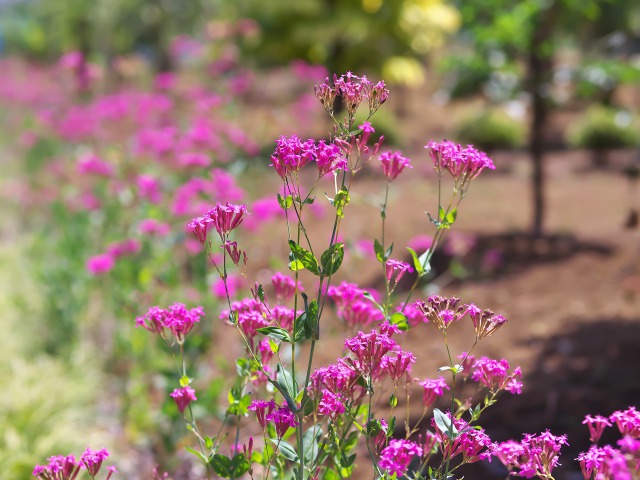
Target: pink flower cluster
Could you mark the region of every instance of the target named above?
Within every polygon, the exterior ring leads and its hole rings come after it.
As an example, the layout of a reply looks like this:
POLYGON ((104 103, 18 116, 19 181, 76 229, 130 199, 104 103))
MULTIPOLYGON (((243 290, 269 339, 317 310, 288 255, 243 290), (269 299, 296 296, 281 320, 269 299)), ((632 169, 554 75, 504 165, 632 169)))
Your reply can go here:
POLYGON ((496 360, 486 357, 482 357, 474 362, 472 366, 470 375, 471 379, 482 384, 488 388, 494 393, 504 389, 513 394, 521 394, 523 384, 516 379, 523 377, 520 367, 516 367, 510 375, 509 370, 509 365, 506 359, 496 360))
POLYGON ((380 154, 379 159, 382 165, 382 169, 389 182, 394 181, 405 168, 413 168, 410 164, 410 160, 402 155, 400 151, 385 151, 380 154))
POLYGON ((227 202, 225 205, 219 203, 203 215, 193 219, 186 225, 189 231, 193 232, 199 242, 204 246, 207 241, 207 233, 210 227, 214 227, 223 242, 225 241, 229 233, 239 225, 243 221, 243 217, 247 212, 246 206, 242 205, 231 204, 227 202))
POLYGON ((464 183, 478 176, 485 169, 495 170, 495 165, 491 159, 483 152, 477 150, 471 145, 464 147, 447 140, 438 143, 431 140, 425 147, 429 152, 431 158, 438 173, 447 171, 457 180, 462 180, 464 183))
POLYGON ((174 400, 180 412, 183 413, 186 408, 190 405, 190 403, 197 400, 194 389, 187 385, 188 386, 178 388, 173 391, 170 395, 174 400))
POLYGON ((450 389, 445 378, 440 376, 436 379, 426 379, 418 384, 423 387, 423 405, 427 408, 431 408, 437 399, 439 397, 443 396, 445 390, 449 390, 450 389))
MULTIPOLYGON (((32 475, 42 480, 75 480, 78 476, 81 469, 85 469, 94 479, 97 476, 105 459, 109 456, 109 452, 105 449, 97 450, 92 450, 88 447, 77 462, 74 455, 62 456, 53 456, 48 458, 49 464, 44 466, 35 465, 32 475)), ((115 467, 111 466, 107 470, 107 474, 104 480, 109 480, 113 474, 118 472, 115 467)))
MULTIPOLYGON (((441 452, 445 458, 453 458, 462 454, 462 463, 473 463, 482 460, 491 458, 491 441, 489 437, 482 428, 472 427, 464 419, 453 419, 453 425, 458 434, 454 436, 453 441, 449 436, 449 432, 443 432, 437 425, 434 416, 432 423, 437 440, 440 445, 441 452)), ((447 415, 451 420, 451 415, 448 411, 447 415)))
POLYGON ((587 452, 583 452, 577 457, 585 480, 595 479, 600 480, 629 480, 637 478, 640 474, 640 413, 632 406, 627 409, 614 412, 608 417, 587 415, 583 423, 588 425, 591 441, 594 443, 587 452), (599 448, 596 444, 600 438, 604 429, 613 425, 615 423, 622 437, 617 443, 619 449, 608 445, 599 448))
POLYGON ((276 431, 277 438, 281 439, 290 427, 296 427, 298 423, 293 412, 286 405, 281 407, 276 404, 274 400, 267 401, 259 400, 254 400, 247 409, 255 412, 259 423, 263 431, 267 429, 269 422, 272 422, 276 431))
POLYGON ((343 100, 347 109, 348 115, 352 118, 356 111, 363 100, 367 100, 370 114, 372 114, 387 100, 389 93, 383 81, 373 84, 364 76, 360 77, 348 72, 338 78, 334 73, 333 80, 333 86, 329 85, 330 81, 328 77, 323 84, 314 86, 314 92, 316 97, 327 111, 332 115, 334 111, 334 103, 337 96, 340 96, 343 100))
POLYGON ((458 305, 460 300, 457 297, 445 298, 438 295, 433 295, 428 298, 426 302, 422 300, 418 300, 412 305, 419 311, 430 321, 436 325, 440 331, 445 332, 452 323, 464 317, 467 312, 467 308, 462 305, 458 305))
POLYGON ((382 451, 380 455, 379 467, 388 471, 391 475, 396 474, 399 479, 406 473, 413 456, 421 457, 424 449, 413 442, 407 440, 397 439, 392 439, 386 447, 382 451))
POLYGON ((496 443, 491 446, 491 451, 509 470, 518 469, 514 474, 528 478, 536 476, 543 478, 551 478, 552 471, 559 463, 559 453, 562 446, 568 444, 566 435, 555 436, 547 430, 540 434, 525 434, 522 442, 509 441, 501 443, 496 443))
POLYGON ((303 167, 311 161, 315 161, 318 169, 319 178, 338 169, 347 169, 347 159, 343 154, 339 146, 334 143, 327 144, 323 139, 316 143, 313 139, 309 139, 304 142, 294 134, 290 137, 281 136, 276 142, 276 148, 274 152, 271 156, 271 164, 283 180, 296 173, 303 167))
POLYGON ((187 309, 184 304, 177 303, 164 310, 156 306, 150 308, 148 312, 143 316, 136 318, 136 327, 143 327, 151 332, 159 335, 164 339, 169 342, 166 330, 170 331, 174 338, 179 344, 183 343, 186 336, 192 329, 195 323, 199 322, 201 317, 205 315, 203 309, 199 306, 191 309, 187 309))
POLYGON ((490 336, 507 322, 507 319, 501 315, 495 315, 493 311, 489 309, 482 310, 474 305, 469 303, 467 311, 472 321, 477 340, 490 336))
POLYGON ((355 284, 348 283, 344 281, 336 286, 330 286, 328 290, 328 295, 336 304, 338 316, 344 321, 347 326, 352 327, 356 326, 361 327, 384 321, 384 315, 370 301, 365 298, 363 291, 355 284))

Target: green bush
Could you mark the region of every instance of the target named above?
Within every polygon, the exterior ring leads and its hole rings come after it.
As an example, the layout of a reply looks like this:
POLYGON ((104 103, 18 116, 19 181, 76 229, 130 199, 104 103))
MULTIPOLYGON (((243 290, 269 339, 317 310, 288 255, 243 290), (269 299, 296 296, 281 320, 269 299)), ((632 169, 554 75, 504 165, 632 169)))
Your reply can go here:
POLYGON ((487 109, 478 112, 465 118, 460 122, 456 131, 456 139, 461 142, 471 144, 482 150, 489 151, 500 149, 511 149, 516 148, 524 144, 525 140, 525 129, 522 123, 510 117, 500 110, 496 109, 487 109))
POLYGON ((568 130, 566 137, 569 144, 574 147, 601 151, 619 148, 633 147, 639 144, 638 139, 640 132, 637 120, 624 111, 606 107, 596 106, 588 109, 581 119, 568 130))

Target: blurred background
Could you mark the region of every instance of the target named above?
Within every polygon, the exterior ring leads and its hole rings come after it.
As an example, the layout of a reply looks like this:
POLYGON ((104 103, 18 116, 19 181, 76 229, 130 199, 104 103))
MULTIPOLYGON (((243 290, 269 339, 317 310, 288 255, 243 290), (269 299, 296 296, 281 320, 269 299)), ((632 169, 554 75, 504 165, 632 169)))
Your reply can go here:
MULTIPOLYGON (((387 82, 391 97, 371 121, 389 149, 401 149, 415 167, 393 190, 387 222, 398 251, 423 248, 433 234, 424 211, 436 211, 436 181, 423 147, 430 140, 449 139, 483 148, 494 160, 498 169, 476 180, 443 249, 434 257, 434 275, 422 287, 424 293, 438 291, 505 314, 511 321, 478 351, 523 367, 525 390, 486 415, 486 430, 497 442, 550 428, 554 434, 570 434, 558 479, 581 478, 575 456, 589 446, 587 429, 580 425, 585 414, 603 414, 640 403, 640 192, 640 4, 635 0, 115 0, 0 0, 0 303, 2 387, 5 393, 0 401, 0 477, 8 480, 28 478, 34 465, 50 455, 106 446, 126 479, 151 478, 154 466, 178 479, 199 478, 195 462, 183 447, 193 443, 174 404, 166 398, 177 382, 167 349, 133 324, 151 306, 179 302, 204 306, 207 316, 187 345, 198 392, 197 413, 215 423, 228 407, 224 374, 234 370, 233 333, 217 318, 223 307, 223 289, 201 252, 184 230, 184 223, 217 201, 244 202, 254 214, 238 237, 250 254, 250 278, 233 277, 236 298, 244 297, 255 280, 265 284, 276 270, 286 271, 286 230, 274 194, 280 182, 268 168, 275 139, 282 135, 328 137, 332 123, 312 92, 327 76, 349 72, 387 82)), ((373 164, 363 171, 344 233, 353 252, 343 278, 369 288, 380 287, 379 271, 368 267, 384 182, 373 164)), ((419 356, 416 376, 434 375, 445 356, 435 328, 427 325, 405 342, 419 356)), ((317 360, 331 362, 346 330, 333 313, 328 345, 317 360)), ((494 462, 469 474, 469 478, 504 478, 507 472, 494 462)), ((318 231, 328 222, 329 210, 319 203, 312 221, 318 231)), ((452 342, 461 351, 469 348, 469 332, 460 331, 452 342)))

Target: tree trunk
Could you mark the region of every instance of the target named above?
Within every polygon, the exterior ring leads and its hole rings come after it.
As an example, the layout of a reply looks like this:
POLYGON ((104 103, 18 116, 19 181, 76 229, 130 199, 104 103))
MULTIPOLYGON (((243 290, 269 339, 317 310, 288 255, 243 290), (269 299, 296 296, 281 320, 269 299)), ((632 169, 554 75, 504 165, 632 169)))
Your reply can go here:
POLYGON ((559 2, 555 1, 547 10, 541 11, 536 20, 530 44, 528 62, 527 80, 528 88, 531 98, 532 113, 530 127, 529 150, 532 162, 532 191, 533 203, 532 234, 537 237, 542 235, 545 215, 544 180, 544 156, 545 150, 544 127, 548 118, 549 108, 546 99, 545 89, 551 77, 553 66, 553 60, 551 38, 553 34, 555 19, 558 13, 559 2))

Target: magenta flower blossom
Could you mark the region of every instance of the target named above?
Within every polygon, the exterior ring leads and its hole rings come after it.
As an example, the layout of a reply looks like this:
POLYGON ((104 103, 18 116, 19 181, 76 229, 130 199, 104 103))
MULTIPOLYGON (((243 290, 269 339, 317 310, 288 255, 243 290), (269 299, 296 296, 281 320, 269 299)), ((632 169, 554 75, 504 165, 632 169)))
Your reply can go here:
POLYGON ((115 265, 115 260, 111 255, 107 254, 99 254, 88 259, 86 263, 86 268, 90 274, 94 275, 100 275, 109 272, 115 265))
POLYGON ((296 427, 298 424, 292 411, 285 405, 274 410, 269 414, 267 415, 266 419, 273 422, 276 430, 276 434, 278 439, 282 438, 290 426, 291 427, 296 427))
POLYGON ((156 235, 160 237, 166 236, 170 233, 171 229, 170 225, 151 218, 141 220, 138 224, 138 231, 144 235, 156 235))
POLYGON ((515 379, 522 377, 522 373, 519 367, 516 367, 510 375, 509 372, 509 365, 506 359, 494 360, 487 357, 482 357, 474 362, 470 376, 472 380, 480 383, 489 388, 492 392, 496 392, 502 389, 507 389, 510 393, 515 394, 521 393, 522 384, 515 379))
MULTIPOLYGON (((492 445, 490 439, 483 429, 478 429, 471 427, 464 419, 454 419, 453 424, 455 428, 459 433, 452 441, 447 432, 443 432, 438 428, 434 418, 432 418, 432 426, 438 439, 442 454, 446 457, 452 458, 458 455, 462 455, 462 463, 473 463, 482 460, 491 458, 491 450, 488 448, 492 445)), ((451 419, 451 415, 448 411, 447 416, 451 419)))
POLYGON ((423 323, 428 323, 428 319, 423 312, 416 308, 414 304, 406 304, 403 309, 402 305, 398 306, 397 311, 403 311, 403 312, 407 318, 407 320, 411 327, 415 327, 423 323))
POLYGON ((621 434, 624 436, 628 435, 635 438, 640 438, 640 413, 632 406, 623 411, 616 411, 610 415, 609 419, 613 422, 615 422, 621 434))
POLYGON ((341 149, 334 143, 327 145, 323 139, 317 145, 314 154, 318 169, 319 177, 323 176, 338 169, 343 170, 347 170, 347 158, 342 153, 341 149))
POLYGON ((416 362, 416 357, 411 352, 407 352, 397 349, 395 352, 395 356, 388 355, 382 358, 381 369, 387 372, 394 382, 399 380, 401 377, 406 376, 411 373, 411 364, 416 362))
POLYGON ((467 309, 463 306, 458 306, 459 301, 458 297, 444 298, 438 295, 429 296, 426 302, 419 300, 412 305, 425 315, 431 322, 435 323, 440 331, 445 332, 452 323, 464 317, 467 313, 467 309))
POLYGON ((370 114, 374 113, 388 98, 389 93, 385 86, 384 82, 381 81, 373 85, 365 76, 359 77, 350 72, 348 72, 340 77, 333 75, 333 86, 329 85, 330 81, 328 77, 324 83, 314 87, 314 92, 316 97, 322 104, 326 111, 333 115, 335 98, 341 96, 347 108, 348 115, 352 118, 363 100, 367 99, 370 114))
POLYGON ((162 199, 162 195, 160 189, 160 185, 157 179, 150 175, 139 175, 136 180, 137 185, 138 189, 138 195, 142 198, 146 199, 151 203, 158 204, 162 199))
POLYGON ((237 318, 238 324, 248 341, 251 348, 253 350, 255 345, 254 341, 256 336, 258 335, 258 329, 269 326, 269 321, 261 311, 254 310, 243 312, 238 312, 238 316, 237 318))
POLYGON ((379 159, 382 165, 382 169, 389 182, 395 180, 402 171, 406 168, 413 168, 410 164, 410 160, 402 155, 400 151, 385 151, 380 154, 379 159))
MULTIPOLYGON (((77 462, 74 455, 62 456, 53 456, 48 458, 48 465, 36 465, 33 470, 32 475, 42 480, 76 480, 82 468, 85 468, 92 477, 96 477, 101 469, 103 461, 109 456, 109 452, 105 449, 99 450, 92 450, 88 448, 77 462)), ((107 475, 104 480, 109 480, 114 473, 118 473, 114 466, 110 466, 107 470, 107 475)))
POLYGON ((415 270, 408 263, 398 260, 389 258, 385 264, 386 278, 388 282, 392 283, 392 279, 395 286, 407 272, 411 273, 415 270))
POLYGON ((226 241, 224 245, 220 247, 224 247, 225 250, 229 257, 236 266, 240 267, 241 259, 243 264, 246 268, 247 256, 246 251, 239 249, 237 242, 232 242, 226 241))
POLYGON ((584 421, 581 423, 587 425, 590 433, 590 441, 595 444, 600 438, 605 428, 613 425, 609 420, 609 419, 600 415, 593 416, 589 415, 586 415, 584 421))
POLYGON ((311 383, 310 390, 312 395, 316 398, 320 397, 325 391, 329 391, 336 395, 351 398, 358 396, 362 391, 361 387, 356 384, 358 374, 353 371, 353 369, 346 365, 344 361, 338 361, 338 362, 327 366, 316 369, 312 374, 310 379, 311 383))
POLYGON ((472 321, 476 335, 476 339, 479 340, 491 335, 506 323, 507 319, 501 315, 495 315, 493 311, 489 309, 481 310, 473 304, 469 304, 467 307, 467 311, 472 321))
POLYGON ((318 406, 318 412, 322 415, 326 416, 334 420, 339 415, 345 412, 345 402, 343 398, 337 394, 334 393, 329 390, 324 390, 322 393, 322 397, 318 406))
POLYGON ((274 400, 267 401, 259 400, 253 400, 248 409, 255 412, 260 426, 263 431, 266 430, 267 426, 268 418, 276 407, 276 404, 274 400))
POLYGON ((76 165, 77 171, 82 174, 92 174, 100 176, 109 177, 113 175, 114 171, 112 166, 94 154, 89 154, 79 158, 76 165))
POLYGON ((510 441, 491 445, 492 454, 498 458, 510 470, 519 469, 512 474, 528 478, 532 478, 536 476, 543 478, 551 478, 552 471, 559 463, 559 453, 563 445, 568 445, 566 435, 560 436, 554 436, 547 430, 539 435, 525 434, 521 442, 510 441))
POLYGON ((100 469, 104 460, 109 456, 109 452, 105 449, 97 450, 92 450, 88 447, 82 455, 80 461, 92 476, 96 476, 100 469))
POLYGON ((342 308, 346 305, 352 303, 357 300, 364 300, 365 298, 362 290, 356 284, 348 283, 343 281, 338 286, 331 285, 327 292, 330 298, 335 302, 338 309, 342 308))
POLYGON ((207 239, 207 232, 210 227, 214 227, 221 239, 224 241, 229 233, 239 225, 243 220, 243 216, 248 213, 246 207, 242 205, 231 204, 227 202, 225 205, 219 203, 204 215, 193 219, 187 224, 187 230, 193 232, 199 242, 204 245, 207 239))
POLYGON ((436 379, 427 379, 419 383, 423 388, 423 405, 427 408, 431 408, 435 402, 437 398, 443 396, 445 390, 449 390, 450 388, 447 383, 445 377, 440 376, 436 379))
POLYGON ((391 474, 395 473, 398 477, 402 477, 406 473, 413 456, 422 456, 423 451, 421 447, 411 441, 398 439, 392 439, 387 447, 382 450, 380 457, 379 466, 387 471, 391 474))
POLYGON ((593 444, 588 451, 580 453, 576 460, 580 463, 581 470, 585 479, 603 479, 630 480, 634 478, 631 473, 626 459, 622 452, 608 445, 600 448, 593 444))
POLYGON ((197 400, 194 389, 189 386, 179 388, 175 389, 170 395, 174 400, 180 412, 183 413, 186 408, 190 405, 190 403, 197 400))
POLYGON ((124 256, 138 253, 141 249, 140 241, 136 239, 128 239, 118 242, 114 242, 109 244, 106 249, 106 254, 112 257, 114 260, 124 256))
POLYGON ((369 301, 367 300, 359 300, 345 305, 337 310, 338 315, 345 323, 348 327, 367 326, 373 323, 384 321, 384 314, 369 301))
MULTIPOLYGON (((279 272, 277 272, 271 277, 271 281, 275 291, 276 299, 279 302, 283 302, 288 300, 292 298, 295 293, 296 288, 295 281, 290 277, 283 274, 279 272)), ((298 291, 300 292, 304 291, 303 287, 298 282, 298 291)))
POLYGON ((165 310, 158 307, 151 307, 147 313, 143 316, 136 318, 136 327, 142 327, 167 339, 166 334, 166 330, 170 331, 175 339, 179 343, 183 343, 186 336, 192 329, 195 323, 199 322, 201 317, 205 315, 203 309, 199 306, 191 309, 187 309, 184 304, 176 303, 165 310))
POLYGON ((361 374, 366 378, 377 378, 381 371, 383 357, 388 353, 397 349, 397 344, 392 338, 375 330, 367 334, 361 331, 355 337, 345 340, 344 345, 353 355, 345 359, 345 363, 357 373, 361 374))
POLYGON ((494 170, 495 166, 492 160, 483 152, 476 150, 473 146, 469 145, 464 148, 460 145, 446 140, 439 143, 431 141, 425 146, 429 151, 430 156, 438 173, 448 171, 457 181, 461 180, 465 183, 478 176, 485 168, 494 170))
POLYGON ((309 139, 304 142, 294 135, 288 138, 283 136, 276 141, 276 148, 274 154, 271 155, 271 164, 283 180, 295 172, 299 171, 301 168, 314 159, 316 147, 314 139, 309 139))

